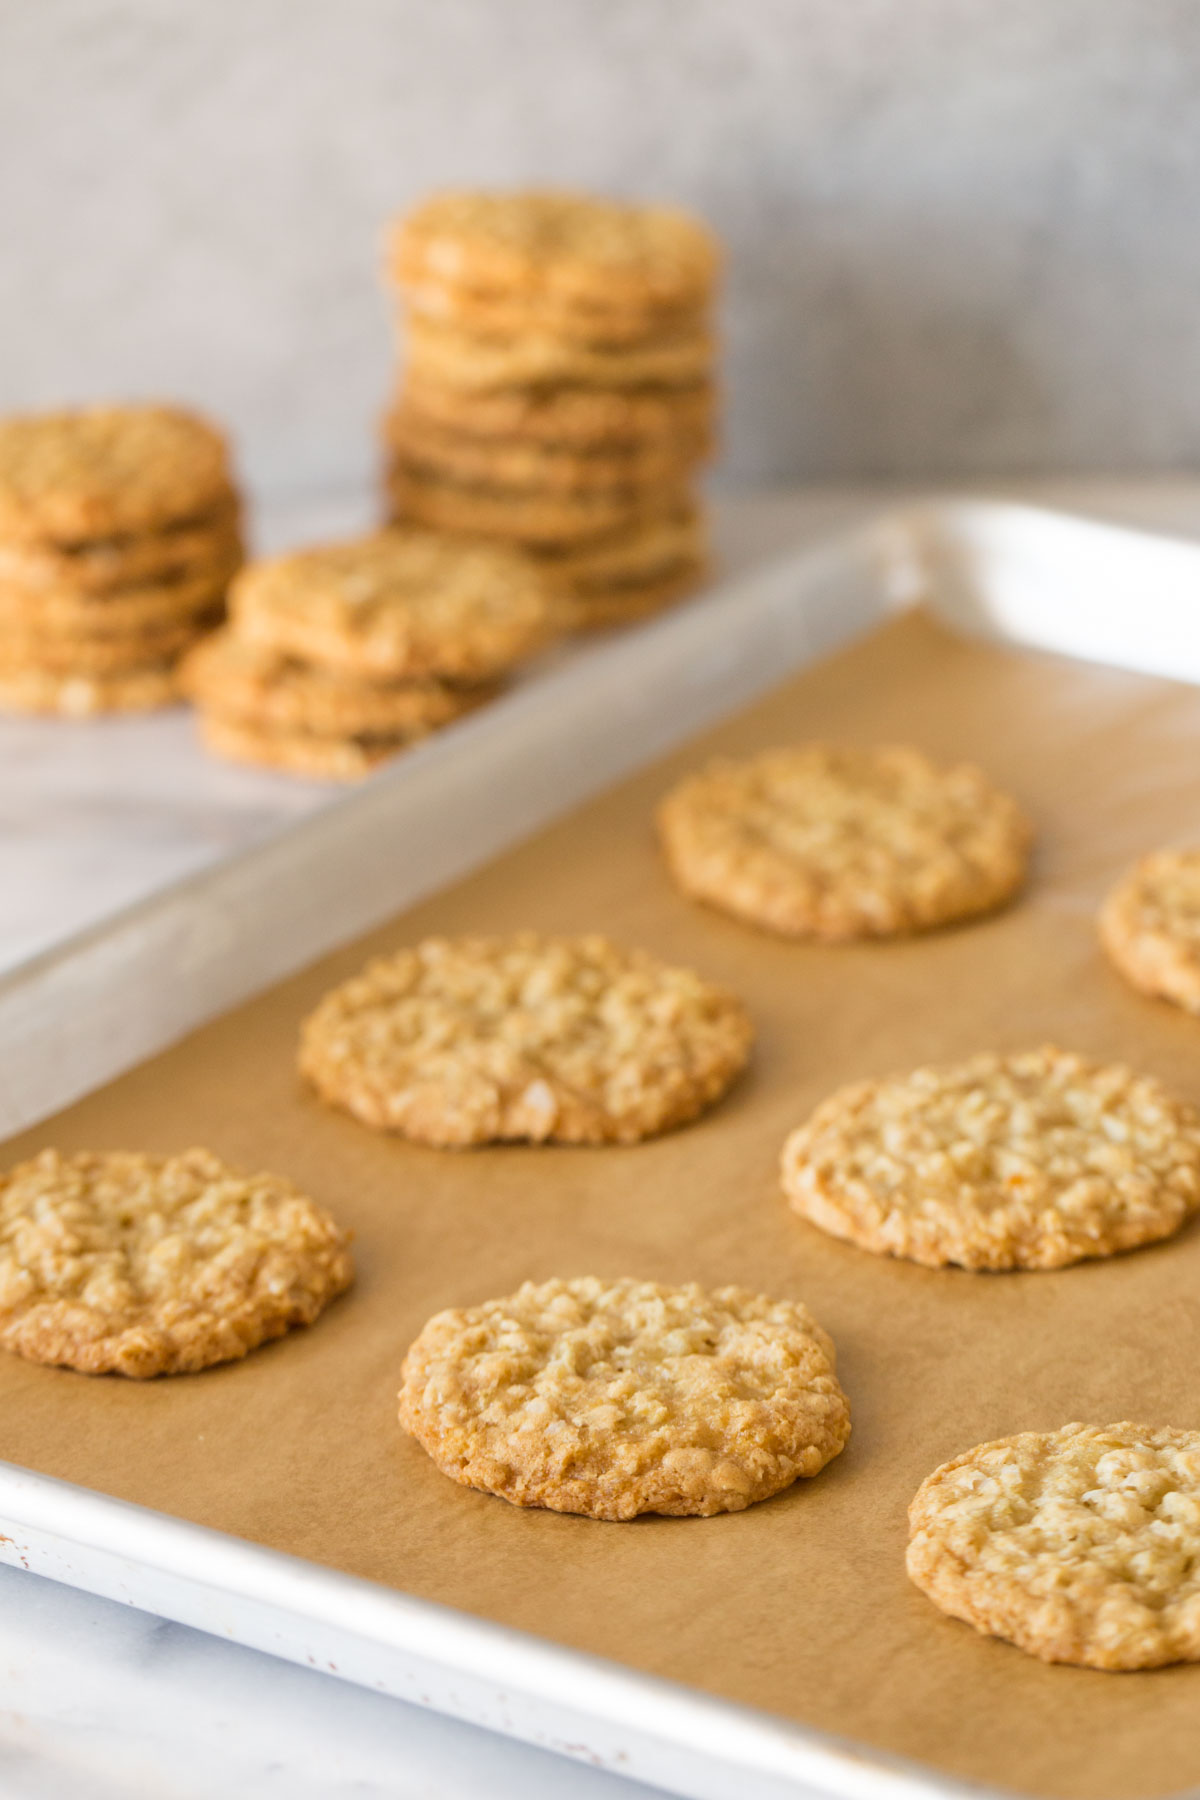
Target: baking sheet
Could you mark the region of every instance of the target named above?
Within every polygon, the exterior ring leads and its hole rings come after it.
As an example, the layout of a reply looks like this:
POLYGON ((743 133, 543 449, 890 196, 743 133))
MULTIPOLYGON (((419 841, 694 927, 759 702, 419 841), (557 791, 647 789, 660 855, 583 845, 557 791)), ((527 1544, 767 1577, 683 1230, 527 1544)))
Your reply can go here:
POLYGON ((797 678, 763 703, 367 939, 220 1020, 3 1149, 5 1162, 38 1148, 210 1145, 231 1162, 284 1170, 356 1229, 359 1283, 318 1325, 225 1370, 138 1385, 0 1360, 0 1455, 17 1463, 349 1571, 981 1782, 1039 1793, 1103 1797, 1170 1793, 1200 1783, 1200 1668, 1118 1676, 1046 1667, 939 1614, 904 1578, 905 1505, 924 1474, 958 1449, 1013 1430, 1133 1416, 1200 1429, 1200 1231, 1120 1260, 1052 1273, 992 1277, 885 1262, 827 1238, 786 1210, 774 1172, 782 1137, 837 1082, 927 1060, 1054 1039, 1097 1055, 1132 1059, 1185 1093, 1200 1094, 1200 1037, 1194 1020, 1129 993, 1099 958, 1090 919, 1109 880, 1144 847, 1193 835, 1200 812, 1200 692, 1150 678, 965 643, 914 615, 797 678), (394 1425, 394 1392, 403 1348, 432 1310, 508 1291, 526 1277, 589 1272, 742 1284, 804 1298, 835 1337, 856 1423, 849 1449, 817 1479, 737 1516, 613 1525, 518 1509, 452 1485, 394 1425), (425 932, 524 927, 595 929, 691 964, 742 993, 760 1028, 753 1070, 717 1111, 677 1135, 631 1149, 507 1148, 454 1155, 378 1137, 305 1096, 292 1074, 296 1024, 326 987, 378 951, 425 932), (1024 799, 1039 827, 1040 849, 1028 900, 994 920, 904 944, 825 949, 780 943, 684 902, 662 875, 648 821, 657 794, 700 754, 819 734, 862 742, 902 736, 941 756, 972 755, 1024 799))

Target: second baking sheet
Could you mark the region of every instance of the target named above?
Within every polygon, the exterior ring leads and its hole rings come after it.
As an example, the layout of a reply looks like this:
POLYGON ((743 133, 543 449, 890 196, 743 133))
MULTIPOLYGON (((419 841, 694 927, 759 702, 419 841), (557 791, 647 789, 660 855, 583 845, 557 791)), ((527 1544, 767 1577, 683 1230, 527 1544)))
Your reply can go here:
POLYGON ((776 1157, 786 1131, 838 1082, 983 1049, 1058 1041, 1100 1056, 1126 1058, 1200 1099, 1200 1025, 1128 992, 1099 957, 1091 917, 1108 881, 1142 849, 1189 833, 1200 818, 1200 691, 1113 672, 965 644, 912 617, 803 675, 734 721, 359 944, 230 1014, 2 1151, 6 1164, 40 1146, 176 1148, 200 1141, 232 1162, 283 1170, 356 1229, 359 1284, 323 1321, 235 1366, 142 1386, 0 1360, 0 1454, 10 1460, 298 1554, 998 1786, 1095 1798, 1167 1793, 1200 1782, 1200 1668, 1121 1677, 1045 1667, 938 1614, 904 1577, 905 1505, 934 1464, 974 1442, 1015 1430, 1130 1417, 1200 1429, 1200 1231, 1126 1258, 1055 1273, 992 1277, 886 1262, 830 1240, 789 1213, 778 1192, 776 1157), (616 1526, 518 1509, 452 1485, 395 1426, 395 1391, 403 1348, 433 1310, 507 1292, 526 1277, 593 1272, 744 1285, 805 1299, 835 1337, 855 1419, 850 1448, 818 1478, 741 1515, 616 1526), (430 932, 602 929, 727 983, 746 999, 760 1031, 751 1074, 699 1125, 633 1150, 501 1149, 453 1155, 378 1137, 306 1096, 293 1074, 296 1025, 322 992, 373 952, 430 932), (1033 813, 1040 841, 1029 898, 991 921, 907 943, 828 949, 779 942, 683 901, 666 882, 650 829, 652 805, 673 777, 713 748, 740 750, 816 734, 862 743, 899 737, 946 757, 975 757, 1033 813))

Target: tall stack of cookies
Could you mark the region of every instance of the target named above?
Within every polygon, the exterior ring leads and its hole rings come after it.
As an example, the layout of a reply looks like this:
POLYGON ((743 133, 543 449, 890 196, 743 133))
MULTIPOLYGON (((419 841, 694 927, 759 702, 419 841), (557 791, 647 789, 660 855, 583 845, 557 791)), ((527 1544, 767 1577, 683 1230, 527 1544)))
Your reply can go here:
POLYGON ((242 557, 240 510, 223 437, 208 423, 180 409, 152 406, 96 407, 0 422, 0 709, 77 716, 155 708, 177 699, 176 668, 180 656, 223 615, 225 590, 242 557))
POLYGON ((230 594, 231 623, 192 652, 182 672, 183 685, 199 706, 203 739, 218 755, 319 778, 357 779, 417 739, 465 714, 498 692, 507 674, 562 631, 564 608, 528 559, 498 546, 473 544, 413 529, 396 528, 251 564, 238 575, 230 594))
POLYGON ((683 212, 555 192, 459 193, 436 196, 397 225, 390 239, 388 269, 407 315, 408 369, 384 424, 387 500, 392 518, 517 545, 533 555, 571 606, 577 628, 617 624, 646 615, 693 589, 705 571, 706 541, 695 476, 711 452, 714 430, 714 345, 711 318, 719 248, 703 224, 683 212))

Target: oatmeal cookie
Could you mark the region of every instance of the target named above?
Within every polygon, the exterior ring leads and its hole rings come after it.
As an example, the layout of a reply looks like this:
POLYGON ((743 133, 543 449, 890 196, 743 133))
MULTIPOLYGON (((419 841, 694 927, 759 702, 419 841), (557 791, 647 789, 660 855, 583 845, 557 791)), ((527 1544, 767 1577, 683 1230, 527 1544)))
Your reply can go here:
POLYGON ((239 639, 347 674, 400 680, 433 677, 467 684, 491 680, 547 645, 565 626, 562 606, 532 562, 514 551, 400 526, 356 540, 319 547, 247 566, 233 583, 229 604, 239 639))
POLYGON ((651 580, 588 587, 577 592, 574 599, 573 622, 576 630, 603 630, 637 622, 655 615, 696 591, 702 585, 709 567, 702 559, 685 562, 651 580))
POLYGON ((655 518, 677 513, 687 505, 686 486, 681 482, 618 490, 546 493, 475 486, 436 475, 400 453, 391 452, 386 475, 388 502, 396 518, 443 532, 472 534, 526 546, 587 544, 655 518))
POLYGON ((1031 831, 1017 804, 971 765, 939 766, 915 749, 900 746, 857 751, 816 744, 767 751, 746 761, 719 760, 677 786, 661 804, 657 821, 671 875, 684 892, 769 931, 830 942, 924 931, 993 910, 1011 898, 1024 882, 1031 831))
POLYGON ((215 585, 227 580, 242 559, 242 543, 238 505, 232 499, 203 518, 183 521, 153 532, 60 545, 49 541, 22 543, 0 542, 0 588, 8 600, 27 595, 31 604, 39 604, 47 593, 61 595, 79 605, 124 595, 198 580, 215 585))
POLYGON ((47 589, 34 595, 11 587, 0 578, 0 629, 69 641, 149 632, 194 624, 197 619, 206 621, 223 608, 225 594, 237 564, 230 564, 223 573, 181 578, 102 594, 73 594, 69 590, 47 589))
POLYGON ((177 703, 179 697, 175 664, 158 664, 104 673, 57 672, 31 664, 0 665, 0 712, 48 715, 80 719, 104 714, 155 710, 177 703))
POLYGON ((585 304, 546 294, 520 294, 495 288, 486 288, 460 281, 423 279, 404 283, 404 298, 412 315, 450 326, 473 336, 500 339, 534 333, 553 336, 583 346, 634 347, 667 331, 676 334, 705 329, 708 313, 708 299, 674 307, 585 304))
POLYGON ((145 405, 96 407, 0 420, 0 538, 15 543, 46 540, 62 545, 157 531, 177 521, 192 519, 230 503, 232 489, 225 440, 215 428, 195 415, 178 408, 145 405))
POLYGON ((384 735, 401 741, 421 737, 455 720, 499 693, 499 683, 457 688, 435 680, 371 682, 334 673, 240 640, 227 628, 209 636, 190 653, 179 672, 182 690, 202 707, 230 718, 284 732, 299 731, 332 738, 384 735))
POLYGON ((703 381, 689 387, 605 389, 560 387, 502 390, 486 393, 467 393, 427 378, 418 367, 407 372, 402 403, 405 414, 433 428, 469 434, 479 441, 497 440, 556 449, 595 450, 601 448, 669 449, 680 444, 711 444, 715 430, 716 394, 712 381, 703 381))
POLYGON ((646 1512, 696 1516, 738 1511, 816 1473, 843 1449, 850 1431, 849 1406, 836 1378, 833 1343, 800 1302, 772 1300, 732 1286, 708 1292, 697 1286, 584 1278, 528 1283, 508 1298, 434 1316, 408 1351, 402 1374, 400 1420, 447 1476, 520 1505, 624 1521, 646 1512))
POLYGON ((1107 1427, 1072 1423, 1057 1431, 1024 1433, 977 1446, 937 1469, 923 1484, 909 1508, 908 1575, 942 1611, 985 1634, 1001 1637, 1044 1661, 1112 1670, 1148 1669, 1171 1663, 1200 1661, 1200 1433, 1121 1422, 1107 1427))
POLYGON ((656 486, 677 487, 704 459, 708 447, 704 439, 678 440, 664 444, 558 448, 521 440, 498 441, 426 423, 414 410, 404 405, 392 411, 385 423, 384 442, 400 461, 436 479, 510 493, 519 501, 531 494, 546 496, 620 492, 656 486))
POLYGON ((874 1251, 934 1266, 955 1264, 972 1269, 1048 1269, 1124 1251, 1171 1236, 1200 1208, 1200 1113, 1167 1093, 1158 1082, 1120 1065, 1103 1065, 1053 1047, 1007 1055, 983 1054, 953 1067, 919 1069, 908 1076, 856 1084, 834 1093, 786 1143, 782 1161, 783 1186, 794 1209, 829 1233, 874 1251))
POLYGON ((1114 965, 1138 992, 1168 999, 1192 1013, 1200 1014, 1200 851, 1164 851, 1145 857, 1109 894, 1099 917, 1100 941, 1114 965))
POLYGON ((566 386, 635 391, 650 385, 688 389, 711 379, 716 343, 707 329, 692 328, 647 338, 630 347, 574 343, 548 332, 534 332, 518 337, 477 337, 440 322, 418 317, 411 320, 406 338, 411 365, 423 379, 460 392, 488 392, 518 388, 566 386))
POLYGON ((326 997, 302 1028, 300 1069, 326 1101, 345 1109, 367 1124, 444 1148, 507 1140, 632 1143, 692 1120, 724 1094, 747 1060, 753 1031, 739 1001, 688 970, 666 966, 643 952, 620 950, 602 937, 556 938, 523 932, 507 938, 430 939, 372 964, 326 997))
POLYGON ((0 1345, 33 1361, 61 1365, 93 1374, 114 1372, 138 1378, 197 1370, 239 1357, 294 1325, 310 1323, 353 1278, 347 1240, 326 1213, 280 1176, 232 1172, 207 1150, 193 1149, 167 1159, 131 1153, 61 1155, 52 1149, 0 1176, 0 1345))
POLYGON ((116 674, 172 662, 197 640, 198 632, 212 619, 199 619, 153 629, 72 637, 60 632, 24 631, 12 628, 0 617, 0 670, 10 673, 27 670, 55 676, 116 674))
POLYGON ((396 733, 323 735, 304 729, 268 725, 206 709, 199 717, 200 736, 207 749, 228 760, 322 781, 352 781, 361 779, 413 743, 411 734, 396 733))
POLYGON ((721 261, 716 239, 698 219, 680 209, 625 203, 570 191, 530 190, 514 192, 449 191, 433 196, 396 225, 389 246, 389 264, 396 281, 406 286, 430 282, 456 284, 481 294, 512 298, 523 296, 568 313, 646 312, 692 307, 710 293, 721 261))

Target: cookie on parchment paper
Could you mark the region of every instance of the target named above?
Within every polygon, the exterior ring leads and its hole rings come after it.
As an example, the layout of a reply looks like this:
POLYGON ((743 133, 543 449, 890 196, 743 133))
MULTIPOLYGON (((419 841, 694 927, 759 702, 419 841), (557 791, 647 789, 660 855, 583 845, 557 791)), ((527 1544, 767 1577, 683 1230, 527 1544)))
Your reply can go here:
POLYGON ((428 1322, 408 1352, 402 1373, 400 1420, 447 1476, 520 1505, 623 1521, 648 1512, 696 1517, 738 1511, 816 1473, 842 1450, 850 1433, 849 1406, 836 1378, 833 1343, 800 1302, 768 1299, 744 1290, 583 1278, 526 1284, 512 1297, 438 1314, 428 1322))
POLYGON ((1018 805, 969 763, 942 767, 916 749, 900 746, 863 750, 815 744, 770 750, 746 760, 719 759, 673 788, 658 808, 659 835, 671 873, 683 892, 769 931, 830 942, 904 934, 930 929, 994 910, 1012 897, 1024 882, 1032 830, 1018 805))
POLYGON ((622 950, 601 937, 555 938, 528 932, 502 938, 429 939, 374 963, 326 996, 303 1026, 299 1068, 322 1097, 369 1125, 440 1147, 463 1147, 498 1141, 631 1143, 691 1121, 723 1095, 747 1061, 753 1032, 740 1001, 686 969, 671 967, 642 952, 622 950))
POLYGON ((1111 961, 1135 989, 1144 994, 1165 998, 1194 1014, 1200 1014, 1200 851, 1196 850, 1161 851, 1143 858, 1107 897, 1098 920, 1100 939, 1111 961))
POLYGON ((238 1358, 297 1324, 309 1324, 353 1278, 347 1239, 326 1213, 285 1179, 271 1174, 243 1175, 229 1169, 207 1150, 195 1149, 167 1158, 120 1152, 64 1156, 51 1149, 0 1176, 0 1346, 33 1360, 95 1374, 113 1372, 135 1377, 187 1372, 238 1358))
POLYGON ((953 1264, 974 1270, 1048 1269, 1128 1250, 1171 1236, 1200 1208, 1200 1115, 1148 1076, 1051 1047, 1007 1055, 983 1054, 955 1066, 921 1068, 906 1076, 856 1084, 836 1092, 786 1141, 782 1161, 783 1186, 794 1209, 826 1231, 869 1250, 934 1266, 953 1264))
POLYGON ((235 582, 229 598, 233 624, 238 638, 347 675, 401 679, 438 678, 463 684, 492 680, 549 644, 564 627, 561 604, 531 561, 515 551, 469 540, 450 540, 421 529, 395 527, 361 539, 317 547, 249 565, 235 582))
POLYGON ((305 729, 271 725, 206 708, 199 713, 200 738, 206 748, 226 760, 321 781, 358 781, 406 749, 414 741, 410 734, 367 733, 322 735, 305 729))
POLYGON ((910 1505, 909 1576, 942 1611, 1045 1661, 1112 1670, 1148 1669, 1171 1663, 1200 1661, 1200 1433, 1122 1422, 1107 1427, 1073 1423, 1057 1431, 1023 1433, 977 1446, 940 1467, 926 1479, 910 1505))

